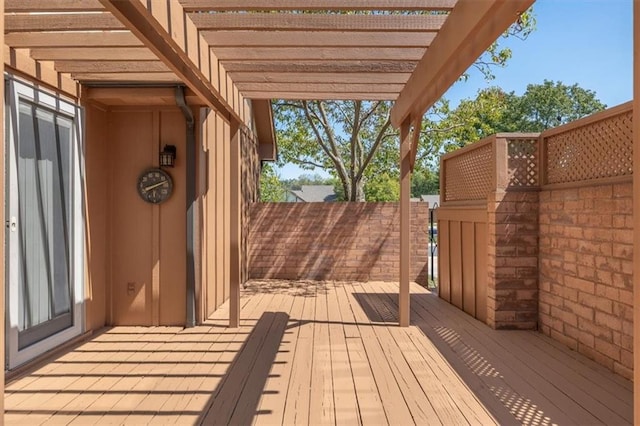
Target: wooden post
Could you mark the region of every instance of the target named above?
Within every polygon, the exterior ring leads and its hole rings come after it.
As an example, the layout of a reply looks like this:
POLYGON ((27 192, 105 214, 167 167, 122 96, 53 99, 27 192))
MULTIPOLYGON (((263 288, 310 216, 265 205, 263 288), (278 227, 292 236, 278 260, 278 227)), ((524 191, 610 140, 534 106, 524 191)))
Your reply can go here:
POLYGON ((640 423, 640 194, 640 70, 640 0, 634 0, 633 6, 634 38, 633 36, 634 66, 633 77, 634 75, 633 118, 633 189, 634 259, 633 265, 634 313, 634 416, 634 424, 640 423))
POLYGON ((399 295, 399 323, 401 327, 405 327, 409 326, 410 320, 410 291, 409 287, 410 261, 410 209, 411 167, 411 124, 410 117, 401 125, 400 166, 400 272, 399 295))
MULTIPOLYGON (((0 137, 3 142, 0 148, 0 168, 2 171, 0 174, 0 197, 1 205, 5 206, 5 184, 4 180, 5 172, 5 152, 6 142, 4 138, 4 119, 5 115, 3 109, 5 96, 4 91, 4 81, 0 86, 0 98, 3 102, 0 102, 0 137)), ((0 268, 0 277, 3 277, 2 283, 4 283, 5 271, 5 233, 0 231, 0 257, 2 261, 0 268)), ((4 424, 4 376, 0 383, 0 424, 4 424)), ((0 41, 0 45, 4 45, 4 0, 0 6, 0 41)), ((5 360, 5 326, 0 327, 0 360, 5 360)), ((4 311, 3 319, 6 315, 5 308, 5 284, 0 285, 0 305, 4 311)), ((4 207, 0 209, 0 223, 5 224, 5 210, 4 207)), ((1 74, 4 75, 4 63, 0 67, 1 74)))
POLYGON ((231 127, 230 166, 230 227, 229 247, 230 251, 230 267, 229 280, 230 284, 229 305, 230 310, 229 315, 229 327, 235 328, 239 327, 240 315, 240 297, 241 275, 241 230, 242 222, 241 218, 242 208, 241 202, 242 198, 241 189, 241 130, 233 123, 231 127))

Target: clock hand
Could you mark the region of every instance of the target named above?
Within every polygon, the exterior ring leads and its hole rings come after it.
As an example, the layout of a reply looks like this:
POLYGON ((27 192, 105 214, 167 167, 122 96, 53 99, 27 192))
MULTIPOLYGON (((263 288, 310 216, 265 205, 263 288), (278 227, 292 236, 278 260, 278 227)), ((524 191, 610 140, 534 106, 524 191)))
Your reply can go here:
POLYGON ((144 191, 146 192, 155 188, 159 187, 163 185, 168 181, 164 180, 162 181, 157 183, 143 188, 144 191))

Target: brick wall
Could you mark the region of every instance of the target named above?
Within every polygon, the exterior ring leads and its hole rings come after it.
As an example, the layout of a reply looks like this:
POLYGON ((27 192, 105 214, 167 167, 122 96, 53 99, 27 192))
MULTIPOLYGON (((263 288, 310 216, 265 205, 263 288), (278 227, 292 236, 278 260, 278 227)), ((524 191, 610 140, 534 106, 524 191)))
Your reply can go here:
MULTIPOLYGON (((359 281, 376 280, 399 281, 399 203, 257 203, 252 206, 251 217, 249 268, 251 278, 342 280, 355 280, 359 281)), ((427 281, 427 249, 429 212, 427 203, 411 203, 411 259, 412 269, 410 279, 423 284, 427 281)))
POLYGON ((633 364, 632 252, 633 246, 632 183, 625 183, 545 191, 540 192, 540 235, 539 314, 541 331, 626 377, 631 379, 633 364))
POLYGON ((497 329, 536 329, 538 321, 538 192, 528 191, 497 191, 488 196, 488 265, 487 290, 487 323, 497 329))

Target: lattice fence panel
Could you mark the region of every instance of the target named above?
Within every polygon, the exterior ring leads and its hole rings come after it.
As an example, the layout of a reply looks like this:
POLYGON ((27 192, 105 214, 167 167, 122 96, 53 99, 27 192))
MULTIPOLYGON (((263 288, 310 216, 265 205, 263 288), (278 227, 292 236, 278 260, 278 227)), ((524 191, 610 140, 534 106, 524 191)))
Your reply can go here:
POLYGON ((535 187, 539 185, 539 162, 538 139, 512 139, 507 141, 508 147, 508 176, 509 180, 508 187, 535 187))
POLYGON ((446 160, 445 167, 445 201, 454 201, 481 200, 486 199, 491 189, 493 182, 493 144, 486 144, 486 145, 458 156, 446 160))
POLYGON ((545 138, 547 167, 545 183, 550 184, 576 182, 613 177, 632 175, 633 169, 632 157, 633 153, 632 128, 632 110, 579 128, 545 138))

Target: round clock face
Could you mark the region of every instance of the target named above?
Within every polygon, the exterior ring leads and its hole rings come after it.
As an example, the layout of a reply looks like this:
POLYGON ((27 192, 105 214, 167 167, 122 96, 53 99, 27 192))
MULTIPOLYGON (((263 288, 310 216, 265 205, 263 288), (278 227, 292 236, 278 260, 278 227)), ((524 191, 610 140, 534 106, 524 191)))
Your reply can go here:
POLYGON ((155 204, 159 204, 167 200, 171 195, 173 187, 173 183, 170 175, 162 169, 156 168, 152 168, 143 172, 138 179, 137 189, 140 196, 144 201, 155 204))

